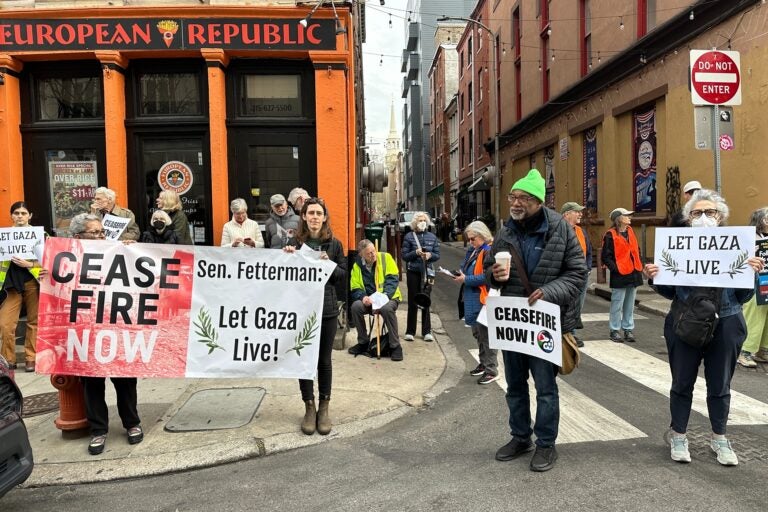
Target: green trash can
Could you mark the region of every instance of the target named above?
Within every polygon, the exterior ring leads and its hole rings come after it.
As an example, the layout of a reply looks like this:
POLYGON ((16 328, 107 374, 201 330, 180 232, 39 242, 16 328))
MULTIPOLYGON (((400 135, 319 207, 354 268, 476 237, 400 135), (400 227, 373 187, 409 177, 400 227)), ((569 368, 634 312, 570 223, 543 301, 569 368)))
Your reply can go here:
POLYGON ((371 241, 375 243, 378 241, 379 247, 381 247, 381 243, 382 237, 384 230, 383 224, 377 223, 372 223, 365 226, 364 230, 366 238, 371 241))

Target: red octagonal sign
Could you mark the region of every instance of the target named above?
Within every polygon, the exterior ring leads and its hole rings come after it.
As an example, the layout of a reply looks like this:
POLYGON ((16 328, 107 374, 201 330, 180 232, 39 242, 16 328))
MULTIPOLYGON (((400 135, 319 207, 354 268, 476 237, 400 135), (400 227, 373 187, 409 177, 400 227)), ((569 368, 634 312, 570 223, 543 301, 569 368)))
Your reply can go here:
POLYGON ((693 105, 741 105, 740 77, 740 59, 739 52, 731 51, 714 51, 691 50, 690 54, 691 72, 691 88, 693 105))

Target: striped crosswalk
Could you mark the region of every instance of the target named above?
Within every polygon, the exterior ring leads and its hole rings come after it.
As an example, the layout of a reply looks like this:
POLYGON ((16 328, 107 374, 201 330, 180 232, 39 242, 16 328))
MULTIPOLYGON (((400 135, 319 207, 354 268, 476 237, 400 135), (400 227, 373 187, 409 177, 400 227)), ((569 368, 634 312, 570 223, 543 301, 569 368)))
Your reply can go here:
MULTIPOLYGON (((564 380, 558 379, 561 410, 558 443, 573 443, 593 441, 607 441, 647 437, 646 433, 591 398, 564 380)), ((668 399, 671 379, 667 362, 625 344, 612 343, 608 340, 590 340, 582 350, 582 355, 588 357, 625 376, 668 399)), ((729 425, 759 425, 768 424, 768 405, 732 389, 729 425)), ((705 382, 700 377, 696 384, 692 409, 700 414, 707 415, 705 382)), ((496 383, 506 392, 506 384, 503 377, 504 373, 503 360, 499 356, 499 370, 501 377, 496 383)), ((533 382, 529 379, 529 391, 531 398, 532 416, 535 417, 535 391, 533 382)), ((478 361, 478 349, 470 349, 470 355, 478 361)))

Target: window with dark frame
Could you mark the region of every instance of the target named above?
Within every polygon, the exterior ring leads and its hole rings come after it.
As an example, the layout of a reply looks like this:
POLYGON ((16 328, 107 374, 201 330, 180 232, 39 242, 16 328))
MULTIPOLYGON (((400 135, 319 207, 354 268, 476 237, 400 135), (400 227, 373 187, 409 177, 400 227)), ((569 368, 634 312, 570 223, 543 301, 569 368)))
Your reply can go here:
POLYGON ((35 121, 50 121, 84 119, 103 119, 104 115, 102 84, 102 78, 100 74, 95 74, 90 76, 62 77, 35 77, 35 92, 36 100, 35 121))
POLYGON ((137 77, 139 93, 139 116, 198 116, 203 114, 199 74, 191 72, 139 72, 137 77))

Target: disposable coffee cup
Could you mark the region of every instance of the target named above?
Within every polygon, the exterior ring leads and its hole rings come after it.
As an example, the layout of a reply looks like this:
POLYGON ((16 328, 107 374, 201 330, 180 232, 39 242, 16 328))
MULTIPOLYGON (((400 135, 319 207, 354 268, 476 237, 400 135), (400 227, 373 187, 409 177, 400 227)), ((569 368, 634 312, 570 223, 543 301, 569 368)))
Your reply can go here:
POLYGON ((511 255, 508 251, 502 251, 495 254, 495 258, 496 262, 504 267, 507 272, 510 270, 511 255))

